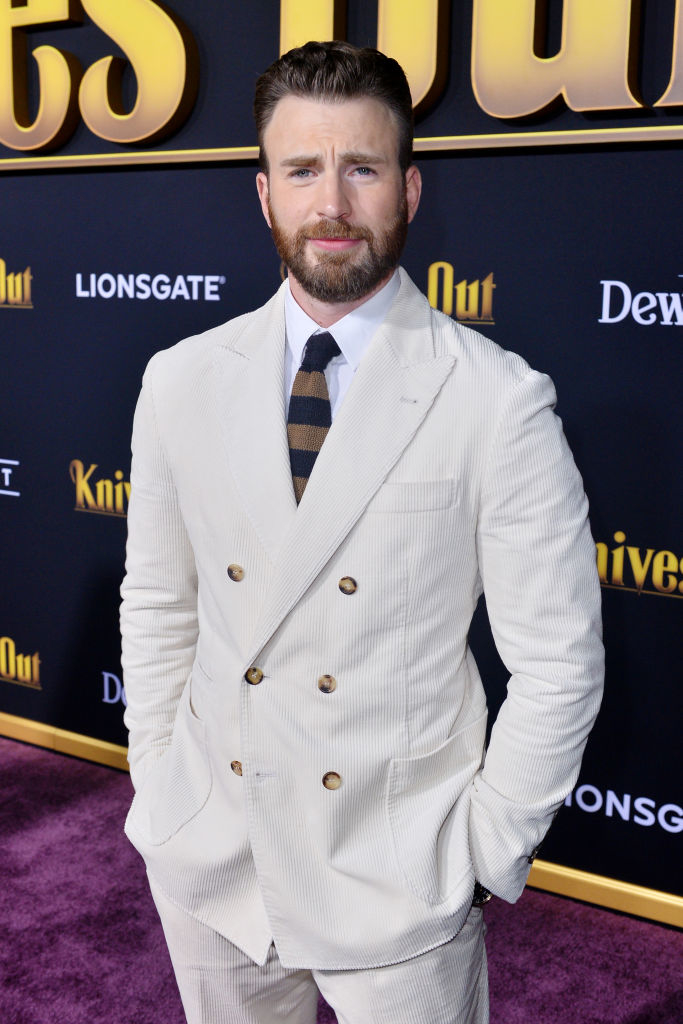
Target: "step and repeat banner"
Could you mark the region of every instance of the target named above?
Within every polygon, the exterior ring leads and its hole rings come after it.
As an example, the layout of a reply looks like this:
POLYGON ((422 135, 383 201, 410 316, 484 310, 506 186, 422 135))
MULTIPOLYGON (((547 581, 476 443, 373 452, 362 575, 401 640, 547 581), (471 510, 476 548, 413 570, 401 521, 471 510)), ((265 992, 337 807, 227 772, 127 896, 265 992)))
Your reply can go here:
MULTIPOLYGON (((425 179, 422 206, 410 231, 404 266, 436 307, 521 354, 556 381, 561 416, 589 495, 603 597, 607 663, 606 697, 579 779, 543 848, 544 860, 680 895, 682 808, 680 742, 683 565, 680 400, 683 360, 683 256, 681 252, 683 101, 683 21, 679 2, 480 0, 341 4, 326 0, 199 1, 0 0, 0 335, 3 397, 0 442, 0 511, 3 545, 0 615, 0 712, 117 744, 126 744, 117 618, 129 495, 131 421, 144 366, 154 352, 263 303, 280 284, 280 266, 257 204, 251 103, 255 78, 281 51, 310 38, 340 38, 385 49, 406 66, 417 108, 416 157, 425 179)), ((495 653, 482 605, 471 634, 494 710, 504 696, 506 674, 495 653)))

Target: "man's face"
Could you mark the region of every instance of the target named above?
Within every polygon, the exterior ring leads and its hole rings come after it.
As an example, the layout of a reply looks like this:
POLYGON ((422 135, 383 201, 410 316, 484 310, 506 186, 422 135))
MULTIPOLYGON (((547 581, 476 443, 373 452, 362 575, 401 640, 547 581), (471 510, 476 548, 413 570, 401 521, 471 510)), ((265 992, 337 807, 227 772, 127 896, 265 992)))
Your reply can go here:
POLYGON ((420 192, 420 175, 414 166, 402 175, 398 162, 398 131, 391 111, 380 101, 368 98, 332 103, 288 95, 278 103, 263 136, 269 172, 257 174, 257 186, 264 216, 272 230, 276 247, 289 272, 307 294, 324 303, 340 303, 358 300, 378 289, 398 264, 408 225, 417 209, 420 192))

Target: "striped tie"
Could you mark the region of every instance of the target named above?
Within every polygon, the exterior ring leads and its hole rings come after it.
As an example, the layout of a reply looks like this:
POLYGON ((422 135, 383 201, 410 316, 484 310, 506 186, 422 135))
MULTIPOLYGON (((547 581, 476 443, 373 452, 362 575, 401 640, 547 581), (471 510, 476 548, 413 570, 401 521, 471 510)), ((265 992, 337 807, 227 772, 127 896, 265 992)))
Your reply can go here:
POLYGON ((290 402, 287 427, 292 477, 297 505, 301 499, 315 462, 331 424, 331 408, 324 370, 332 358, 340 354, 340 349, 331 334, 325 332, 312 335, 307 341, 302 362, 294 380, 290 402))

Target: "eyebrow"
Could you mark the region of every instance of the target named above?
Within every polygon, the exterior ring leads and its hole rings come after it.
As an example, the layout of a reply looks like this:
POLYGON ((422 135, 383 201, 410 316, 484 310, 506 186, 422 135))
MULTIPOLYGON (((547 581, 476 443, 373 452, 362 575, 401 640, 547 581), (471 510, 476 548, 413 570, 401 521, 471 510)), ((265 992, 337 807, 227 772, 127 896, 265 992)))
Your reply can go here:
MULTIPOLYGON (((340 159, 343 164, 387 164, 387 158, 376 154, 371 154, 352 151, 341 153, 340 159)), ((280 163, 280 167, 305 167, 318 166, 321 162, 321 158, 320 154, 310 155, 303 154, 290 157, 283 159, 280 163)))

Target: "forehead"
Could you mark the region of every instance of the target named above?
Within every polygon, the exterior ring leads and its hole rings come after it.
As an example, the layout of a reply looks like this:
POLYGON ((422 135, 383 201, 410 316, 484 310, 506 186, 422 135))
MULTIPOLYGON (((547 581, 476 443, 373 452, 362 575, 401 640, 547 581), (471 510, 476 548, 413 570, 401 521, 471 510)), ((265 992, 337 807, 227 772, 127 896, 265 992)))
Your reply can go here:
POLYGON ((289 95, 278 101, 264 133, 264 144, 269 160, 276 160, 297 152, 316 153, 332 147, 350 151, 375 152, 388 158, 398 157, 398 130, 394 114, 386 104, 374 98, 366 97, 336 102, 289 95))

